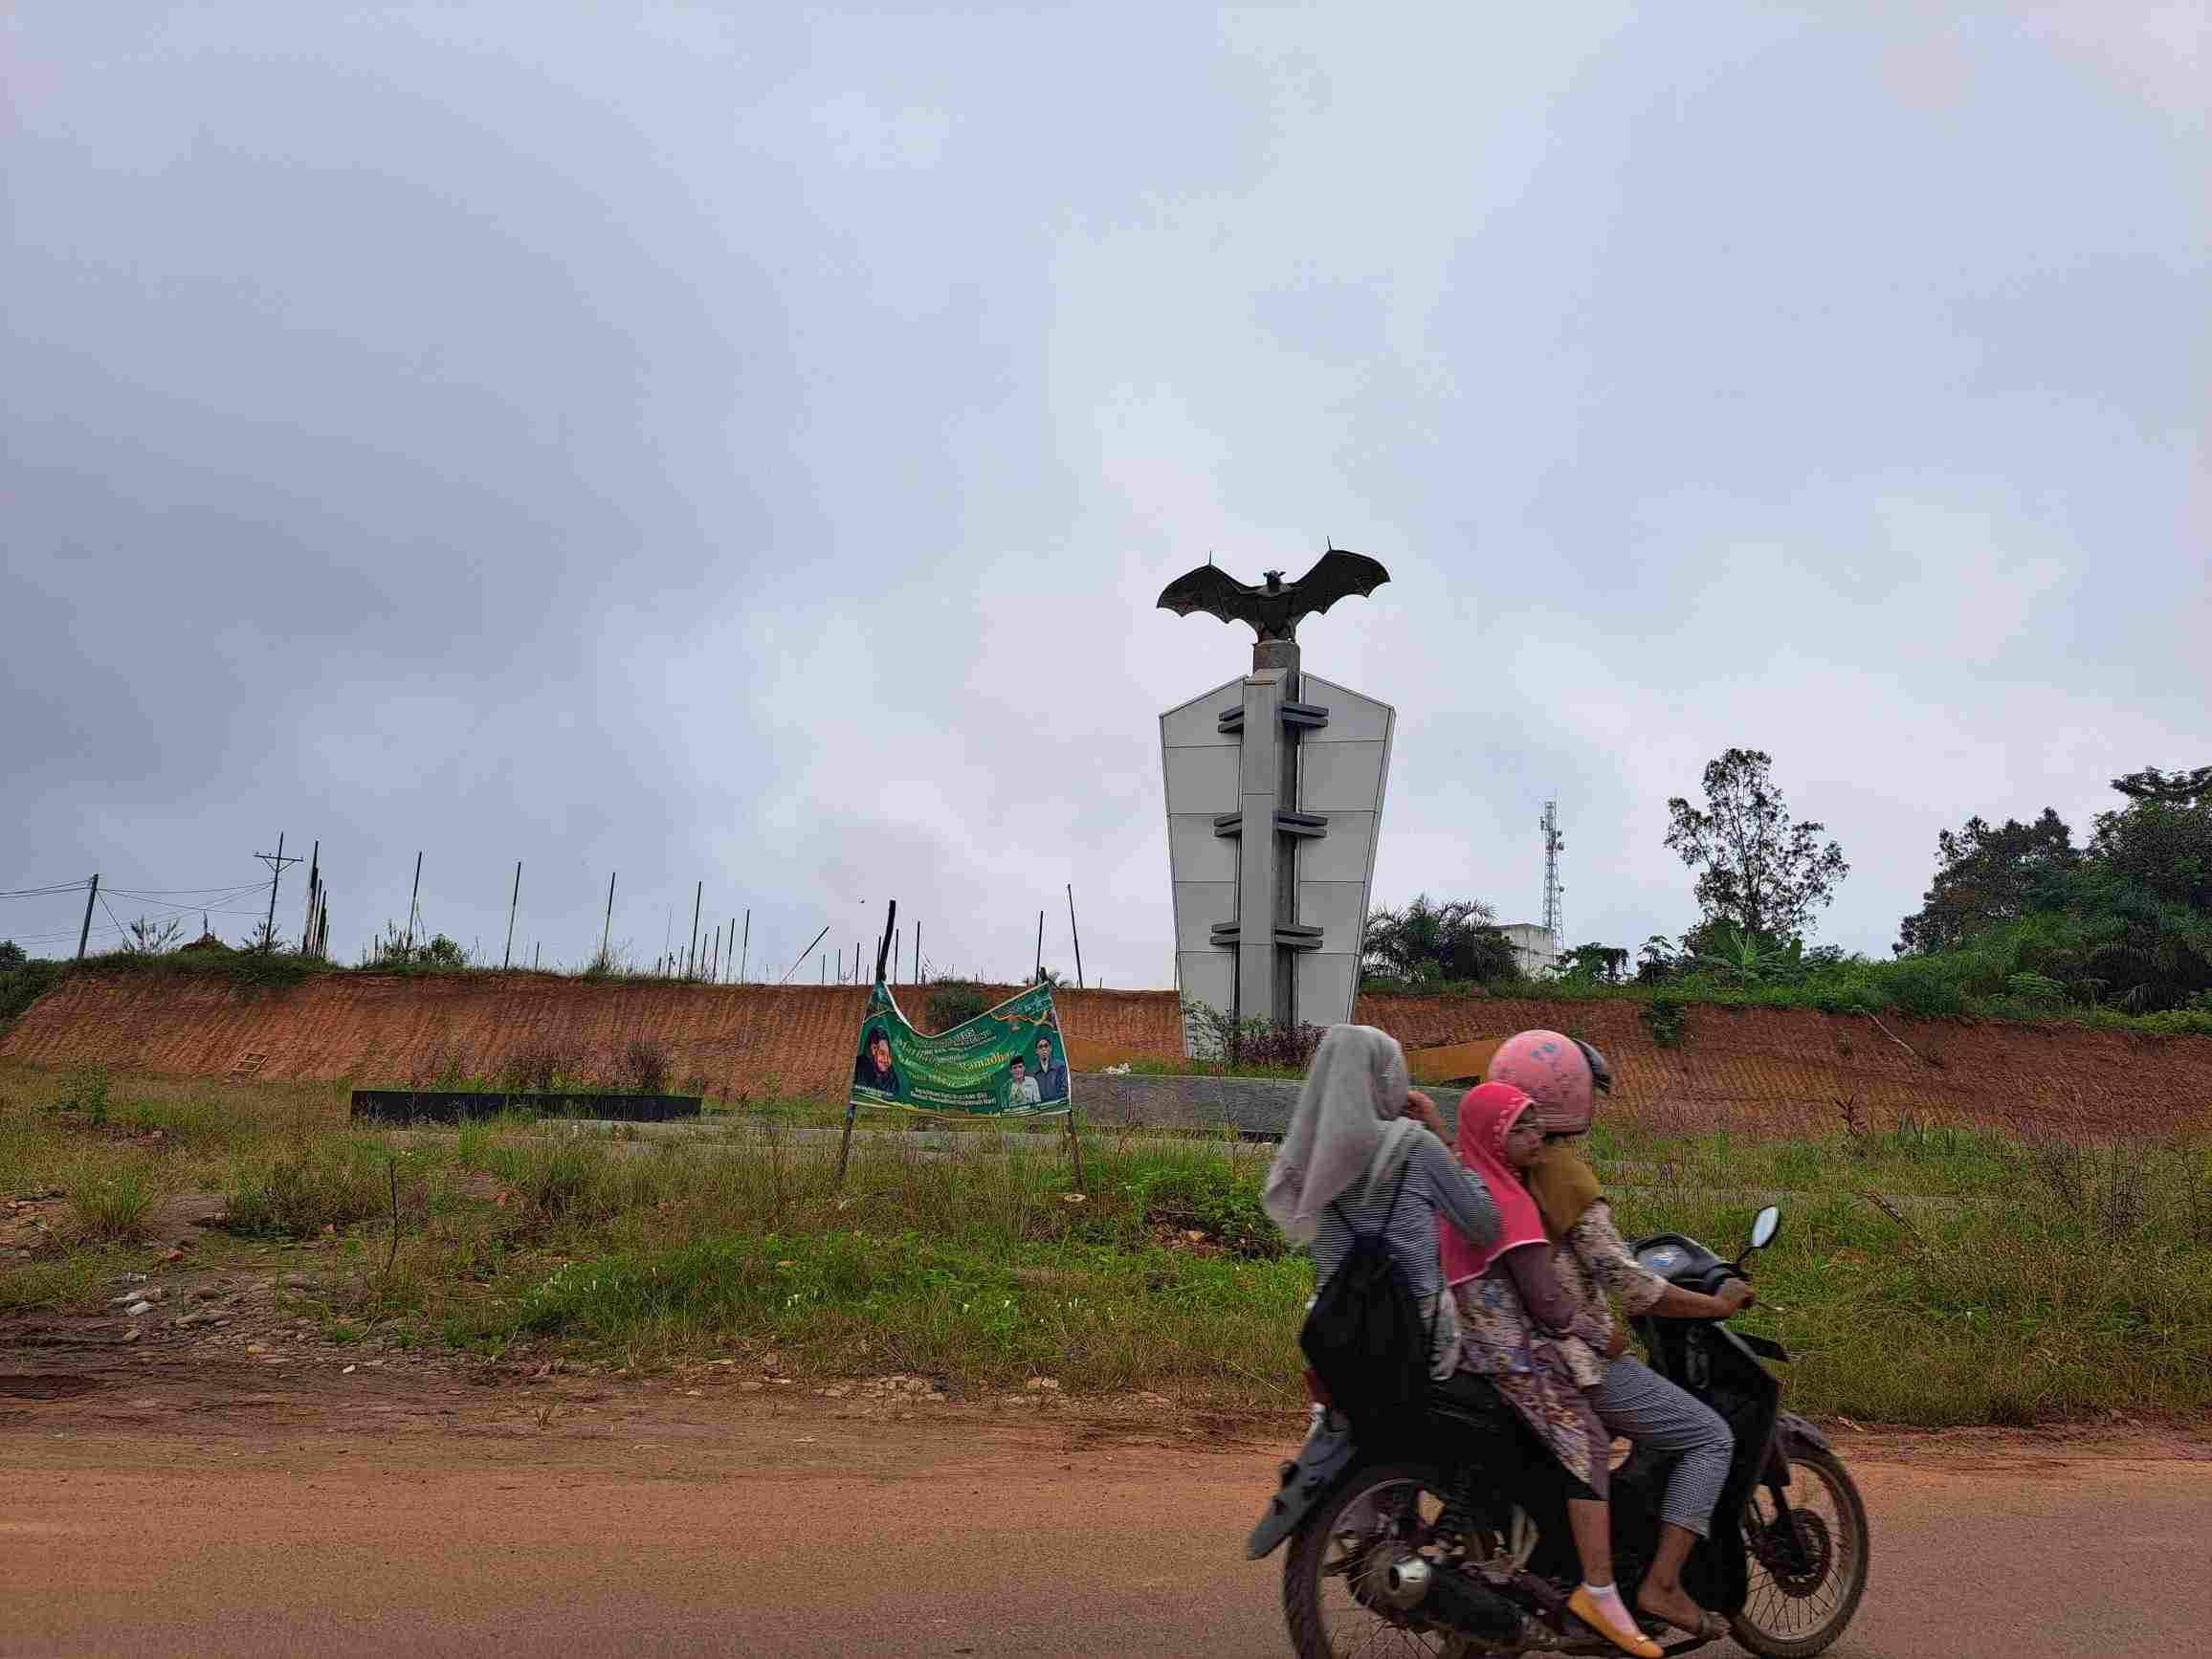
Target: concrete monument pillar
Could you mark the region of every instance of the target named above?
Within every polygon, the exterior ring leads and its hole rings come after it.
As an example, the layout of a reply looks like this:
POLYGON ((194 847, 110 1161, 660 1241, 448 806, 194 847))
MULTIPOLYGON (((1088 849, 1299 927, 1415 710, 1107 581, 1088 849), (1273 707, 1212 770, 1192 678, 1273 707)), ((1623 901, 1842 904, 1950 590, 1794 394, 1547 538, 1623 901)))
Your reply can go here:
POLYGON ((1367 593, 1388 577, 1378 562, 1334 548, 1302 580, 1286 586, 1274 571, 1259 586, 1239 585, 1209 565, 1169 586, 1160 604, 1186 614, 1195 608, 1253 625, 1257 633, 1250 673, 1161 715, 1180 994, 1237 1018, 1327 1025, 1351 1018, 1394 715, 1388 706, 1303 675, 1294 630, 1299 617, 1348 593, 1367 593))

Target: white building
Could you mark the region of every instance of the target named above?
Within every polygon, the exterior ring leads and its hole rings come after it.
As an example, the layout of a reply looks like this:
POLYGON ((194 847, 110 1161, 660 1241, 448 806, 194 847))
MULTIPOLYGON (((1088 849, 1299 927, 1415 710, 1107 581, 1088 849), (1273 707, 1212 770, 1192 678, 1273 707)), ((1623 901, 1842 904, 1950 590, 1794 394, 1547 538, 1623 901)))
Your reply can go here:
POLYGON ((1518 922, 1504 925, 1501 930, 1512 945, 1519 972, 1525 977, 1533 979, 1543 977, 1558 964, 1559 954, 1558 944, 1552 934, 1541 923, 1518 922))

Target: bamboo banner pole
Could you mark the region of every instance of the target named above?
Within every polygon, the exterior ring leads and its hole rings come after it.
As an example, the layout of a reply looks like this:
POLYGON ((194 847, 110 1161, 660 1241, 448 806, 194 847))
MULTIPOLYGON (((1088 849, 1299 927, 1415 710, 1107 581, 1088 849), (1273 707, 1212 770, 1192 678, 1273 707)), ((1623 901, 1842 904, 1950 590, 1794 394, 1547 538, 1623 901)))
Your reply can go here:
MULTIPOLYGON (((833 1182, 833 1191, 841 1190, 847 1169, 857 1104, 849 1093, 848 1106, 843 1128, 837 1165, 833 1182)), ((885 965, 885 955, 896 920, 896 899, 889 901, 889 910, 875 966, 875 983, 882 984, 885 965)))

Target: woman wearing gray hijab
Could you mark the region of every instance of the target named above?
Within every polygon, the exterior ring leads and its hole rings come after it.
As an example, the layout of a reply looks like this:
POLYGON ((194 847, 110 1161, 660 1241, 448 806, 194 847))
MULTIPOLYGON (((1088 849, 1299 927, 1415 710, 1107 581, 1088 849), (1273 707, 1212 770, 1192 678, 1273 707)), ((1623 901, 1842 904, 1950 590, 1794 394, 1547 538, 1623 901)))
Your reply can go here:
POLYGON ((1412 1089, 1403 1049, 1389 1034, 1368 1026, 1331 1026, 1317 1048, 1290 1126, 1267 1177, 1262 1203, 1290 1242, 1311 1246, 1317 1285, 1325 1285, 1350 1251, 1356 1231, 1371 1233, 1389 1218, 1384 1239, 1433 1330, 1430 1373, 1439 1380, 1451 1376, 1458 1349, 1458 1322, 1450 1298, 1443 1294, 1437 1222, 1448 1220, 1480 1249, 1493 1238, 1498 1224, 1489 1191, 1446 1144, 1442 1116, 1427 1095, 1412 1089), (1394 1209, 1391 1204, 1401 1169, 1405 1177, 1394 1209))

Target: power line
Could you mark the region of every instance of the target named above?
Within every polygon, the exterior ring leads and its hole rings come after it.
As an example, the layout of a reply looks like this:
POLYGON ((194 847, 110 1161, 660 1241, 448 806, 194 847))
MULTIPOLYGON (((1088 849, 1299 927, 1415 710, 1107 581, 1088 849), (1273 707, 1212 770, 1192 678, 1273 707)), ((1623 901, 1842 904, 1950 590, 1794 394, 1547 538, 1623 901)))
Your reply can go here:
POLYGON ((87 880, 81 879, 75 882, 0 892, 0 897, 37 896, 84 890, 88 884, 87 880))
POLYGON ((232 883, 229 887, 187 890, 135 890, 111 887, 107 890, 119 896, 162 902, 171 902, 171 896, 189 898, 188 908, 206 902, 220 902, 225 899, 266 890, 270 884, 264 881, 232 883))
MULTIPOLYGON (((267 886, 266 882, 232 883, 199 888, 167 890, 133 890, 112 889, 116 892, 141 896, 182 896, 210 894, 238 890, 258 890, 267 886)), ((299 858, 289 858, 286 862, 299 862, 299 858)), ((86 884, 80 880, 75 886, 81 887, 86 884)))

